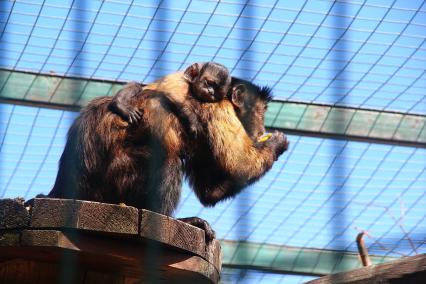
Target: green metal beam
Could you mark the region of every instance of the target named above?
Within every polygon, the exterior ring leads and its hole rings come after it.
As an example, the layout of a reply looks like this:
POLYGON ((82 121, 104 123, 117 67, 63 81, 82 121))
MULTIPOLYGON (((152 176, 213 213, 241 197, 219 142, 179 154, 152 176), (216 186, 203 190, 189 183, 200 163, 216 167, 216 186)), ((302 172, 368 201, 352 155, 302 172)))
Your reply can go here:
MULTIPOLYGON (((326 137, 338 138, 421 147, 426 147, 426 115, 421 115, 344 107, 287 101, 272 101, 269 106, 265 121, 266 127, 281 129, 289 133, 326 137)), ((26 104, 43 107, 62 108, 76 110, 87 104, 91 99, 100 96, 107 96, 115 94, 125 82, 65 77, 49 74, 38 74, 6 70, 0 70, 0 100, 7 103, 20 104, 26 104)))
MULTIPOLYGON (((349 252, 330 250, 324 250, 307 248, 293 247, 245 242, 229 241, 225 240, 220 242, 223 255, 223 260, 222 262, 225 267, 231 267, 262 270, 280 273, 302 274, 309 275, 316 275, 320 276, 349 270, 362 267, 362 265, 357 254, 349 252)), ((391 261, 397 259, 393 257, 370 255, 371 263, 376 264, 391 261)))
POLYGON ((265 124, 270 127, 308 135, 350 139, 373 142, 405 145, 421 147, 426 147, 426 116, 422 115, 354 108, 336 106, 290 102, 280 102, 274 101, 269 104, 268 111, 265 118, 265 124))
POLYGON ((27 101, 37 105, 37 103, 74 108, 75 107, 81 107, 85 105, 94 98, 100 96, 110 96, 117 92, 125 82, 117 82, 102 80, 84 79, 78 78, 64 77, 53 75, 44 75, 23 72, 4 70, 0 70, 0 98, 15 101, 27 101))

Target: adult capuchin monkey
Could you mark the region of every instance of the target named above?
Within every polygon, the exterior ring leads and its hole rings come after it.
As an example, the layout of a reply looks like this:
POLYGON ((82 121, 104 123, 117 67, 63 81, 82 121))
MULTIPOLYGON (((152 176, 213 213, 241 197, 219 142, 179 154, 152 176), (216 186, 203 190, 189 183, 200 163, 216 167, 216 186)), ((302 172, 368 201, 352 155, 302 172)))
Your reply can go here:
MULTIPOLYGON (((136 125, 131 125, 109 109, 114 97, 100 97, 93 100, 83 109, 70 128, 64 151, 59 162, 58 174, 54 185, 48 196, 54 198, 65 198, 89 200, 108 203, 122 203, 139 208, 143 208, 167 215, 171 215, 177 206, 181 195, 182 177, 186 174, 192 187, 202 204, 211 206, 220 201, 234 196, 246 186, 257 180, 269 170, 274 162, 288 148, 288 141, 282 133, 274 132, 269 139, 263 142, 256 141, 264 132, 263 119, 267 104, 271 98, 270 90, 239 79, 232 79, 227 98, 214 103, 202 102, 198 99, 191 102, 196 109, 197 119, 201 124, 201 132, 195 137, 188 132, 180 119, 179 110, 161 88, 152 88, 133 83, 128 86, 135 95, 131 105, 140 111, 140 122, 136 125)), ((198 218, 186 218, 185 221, 205 229, 207 240, 211 240, 215 235, 206 222, 198 218)))

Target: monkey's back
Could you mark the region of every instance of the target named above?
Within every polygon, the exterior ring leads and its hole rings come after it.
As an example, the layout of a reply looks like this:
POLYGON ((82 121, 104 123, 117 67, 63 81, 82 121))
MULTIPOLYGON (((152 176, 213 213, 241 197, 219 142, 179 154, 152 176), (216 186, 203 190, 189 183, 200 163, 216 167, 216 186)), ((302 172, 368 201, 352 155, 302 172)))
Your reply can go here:
MULTIPOLYGON (((180 190, 182 171, 181 157, 182 151, 182 135, 179 122, 170 110, 161 95, 156 92, 146 90, 138 96, 135 102, 143 111, 142 120, 138 126, 132 126, 108 109, 112 97, 100 97, 93 100, 82 110, 79 116, 70 127, 65 148, 60 160, 57 178, 49 196, 59 198, 75 198, 110 203, 117 203, 121 202, 141 208, 145 208, 164 213, 165 208, 158 208, 160 201, 156 200, 149 200, 150 192, 154 191, 162 181, 164 163, 172 164, 171 171, 175 171, 173 184, 180 190)), ((165 211, 172 211, 170 207, 165 211)))
POLYGON ((176 72, 171 74, 170 74, 163 77, 154 82, 143 87, 144 90, 148 90, 163 93, 163 95, 168 96, 170 100, 175 102, 182 103, 187 99, 189 92, 189 84, 184 78, 184 72, 176 72))

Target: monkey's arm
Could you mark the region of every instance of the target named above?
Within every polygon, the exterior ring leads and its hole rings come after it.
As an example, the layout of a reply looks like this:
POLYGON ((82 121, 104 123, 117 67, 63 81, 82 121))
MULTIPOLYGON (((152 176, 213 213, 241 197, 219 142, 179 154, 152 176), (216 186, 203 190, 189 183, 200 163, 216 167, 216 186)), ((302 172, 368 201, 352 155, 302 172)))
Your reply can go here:
POLYGON ((142 85, 134 82, 132 82, 123 87, 121 90, 114 95, 110 104, 109 105, 109 109, 113 112, 121 116, 125 120, 131 124, 136 123, 140 120, 142 115, 141 111, 137 107, 135 101, 138 95, 142 94, 142 85))
POLYGON ((212 119, 207 119, 207 136, 209 139, 209 143, 214 159, 225 172, 228 175, 238 180, 247 181, 258 178, 271 168, 274 161, 287 149, 288 145, 287 139, 283 133, 275 131, 269 139, 262 143, 253 142, 247 134, 229 101, 224 101, 221 103, 208 105, 213 111, 212 119))
POLYGON ((288 142, 283 133, 278 132, 274 132, 268 140, 262 143, 256 143, 251 140, 242 126, 229 102, 225 101, 223 103, 211 104, 208 110, 212 114, 208 116, 215 119, 206 119, 205 122, 207 126, 206 134, 208 141, 208 147, 202 151, 197 151, 188 159, 187 168, 187 173, 189 181, 201 202, 207 206, 211 206, 219 201, 235 195, 248 185, 259 179, 262 176, 271 168, 273 163, 288 148, 288 142))
POLYGON ((173 106, 175 115, 177 116, 180 122, 189 134, 197 136, 203 129, 201 122, 197 116, 196 109, 192 103, 196 103, 191 98, 187 98, 189 99, 184 103, 175 101, 176 102, 170 101, 173 106))

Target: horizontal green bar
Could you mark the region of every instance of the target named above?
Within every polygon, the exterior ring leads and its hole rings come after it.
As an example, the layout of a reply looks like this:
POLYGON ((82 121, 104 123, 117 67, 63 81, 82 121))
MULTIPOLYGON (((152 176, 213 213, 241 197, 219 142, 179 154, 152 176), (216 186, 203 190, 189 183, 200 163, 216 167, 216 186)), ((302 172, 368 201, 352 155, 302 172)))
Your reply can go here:
POLYGON ((0 70, 0 98, 15 100, 24 100, 34 102, 48 103, 67 106, 77 106, 81 107, 85 105, 91 100, 96 97, 103 96, 109 96, 116 93, 122 86, 126 82, 117 82, 101 80, 94 80, 77 78, 54 76, 56 75, 35 74, 15 71, 0 70))
MULTIPOLYGON (((306 248, 283 246, 245 242, 227 241, 221 241, 221 245, 223 256, 223 266, 242 267, 249 269, 257 269, 277 272, 280 273, 289 273, 315 275, 326 275, 362 267, 362 265, 357 254, 343 251, 325 250, 306 248)), ((376 264, 391 261, 398 258, 370 255, 371 263, 376 264)))
MULTIPOLYGON (((315 135, 367 140, 375 142, 408 144, 412 146, 426 147, 426 116, 383 111, 294 102, 272 101, 269 106, 265 119, 265 126, 290 131, 304 135, 315 135)), ((48 107, 56 107, 60 106, 72 108, 85 106, 91 99, 100 96, 109 96, 115 94, 125 82, 64 77, 54 75, 38 74, 6 70, 0 70, 0 99, 14 103, 26 103, 48 107)))

